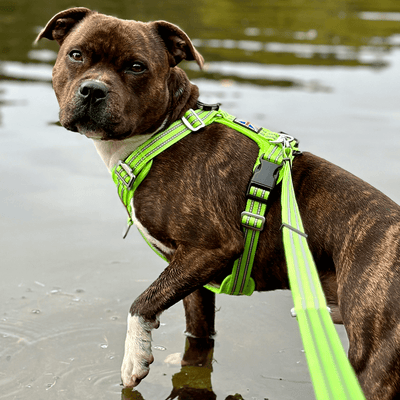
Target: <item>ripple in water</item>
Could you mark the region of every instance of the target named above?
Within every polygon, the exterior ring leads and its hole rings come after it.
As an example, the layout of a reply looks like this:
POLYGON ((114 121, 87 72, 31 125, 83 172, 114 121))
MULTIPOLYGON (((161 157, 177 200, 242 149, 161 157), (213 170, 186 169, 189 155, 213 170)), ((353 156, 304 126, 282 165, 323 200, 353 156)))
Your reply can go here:
POLYGON ((15 312, 13 316, 6 316, 0 320, 0 399, 48 398, 56 395, 58 399, 100 399, 108 393, 107 400, 121 397, 120 376, 120 367, 122 359, 124 337, 126 330, 125 322, 120 318, 112 319, 104 317, 104 308, 78 304, 74 307, 55 307, 53 297, 49 297, 52 303, 50 308, 46 303, 40 304, 40 314, 32 313, 33 307, 15 312))

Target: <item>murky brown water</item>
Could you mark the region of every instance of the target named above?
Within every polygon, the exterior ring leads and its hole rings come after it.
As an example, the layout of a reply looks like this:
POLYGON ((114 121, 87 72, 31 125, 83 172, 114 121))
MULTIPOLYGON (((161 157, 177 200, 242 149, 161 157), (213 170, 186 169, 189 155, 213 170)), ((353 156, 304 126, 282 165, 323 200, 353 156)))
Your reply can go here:
MULTIPOLYGON (((181 368, 178 363, 185 346, 183 308, 179 303, 162 316, 162 325, 153 335, 155 360, 150 374, 133 393, 121 392, 119 373, 122 356, 127 312, 132 301, 155 279, 165 266, 133 230, 124 242, 121 237, 126 215, 116 194, 114 185, 90 141, 56 126, 58 109, 51 87, 51 65, 57 48, 49 41, 34 49, 30 46, 37 31, 55 13, 70 6, 69 2, 11 1, 0 2, 0 265, 1 277, 0 304, 0 399, 130 399, 163 400, 168 398, 224 400, 235 394, 246 400, 281 400, 314 398, 296 321, 289 316, 292 302, 289 291, 256 294, 249 298, 218 297, 217 335, 211 369, 181 368)), ((400 82, 400 5, 395 1, 339 1, 318 3, 278 2, 144 1, 87 1, 84 5, 124 18, 145 20, 166 19, 179 25, 188 32, 207 61, 207 69, 201 73, 191 63, 185 66, 191 78, 200 87, 203 102, 220 101, 228 112, 273 130, 287 132, 301 139, 301 149, 313 152, 338 164, 376 186, 400 203, 400 82)), ((343 342, 347 346, 343 327, 337 327, 343 342)))

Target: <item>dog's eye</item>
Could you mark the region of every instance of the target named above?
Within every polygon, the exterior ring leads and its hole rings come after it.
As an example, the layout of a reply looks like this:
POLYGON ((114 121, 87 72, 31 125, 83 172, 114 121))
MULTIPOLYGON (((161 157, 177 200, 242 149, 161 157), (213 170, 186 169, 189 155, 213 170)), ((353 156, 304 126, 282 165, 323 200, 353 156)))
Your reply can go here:
POLYGON ((146 67, 143 63, 139 62, 134 62, 127 71, 128 73, 139 74, 143 73, 147 69, 146 67))
POLYGON ((82 62, 83 60, 83 56, 81 52, 77 50, 72 50, 68 55, 71 60, 75 62, 82 62))

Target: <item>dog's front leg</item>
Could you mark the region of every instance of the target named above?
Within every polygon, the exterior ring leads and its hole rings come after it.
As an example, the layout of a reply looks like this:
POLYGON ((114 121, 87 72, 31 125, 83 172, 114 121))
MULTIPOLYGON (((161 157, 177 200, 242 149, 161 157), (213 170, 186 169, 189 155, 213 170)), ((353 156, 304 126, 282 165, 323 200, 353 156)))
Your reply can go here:
POLYGON ((186 326, 185 333, 187 336, 185 351, 182 361, 182 366, 189 365, 203 366, 206 364, 210 351, 213 347, 214 342, 213 338, 215 334, 215 294, 207 289, 201 287, 182 300, 185 308, 186 326))
POLYGON ((154 321, 147 321, 142 316, 129 314, 128 317, 124 356, 121 371, 121 377, 124 387, 133 387, 139 384, 142 379, 146 377, 149 371, 149 366, 154 360, 151 348, 151 343, 152 339, 151 334, 152 329, 159 327, 159 320, 157 316, 154 321))
POLYGON ((189 337, 198 338, 212 338, 215 334, 215 294, 209 290, 203 287, 195 291, 182 300, 185 308, 186 326, 185 334, 189 337))
MULTIPOLYGON (((242 237, 239 236, 236 246, 232 246, 232 241, 228 247, 213 249, 188 248, 181 245, 176 251, 170 264, 154 282, 132 304, 128 318, 128 328, 125 347, 125 353, 121 370, 121 376, 124 387, 135 387, 149 373, 149 365, 153 360, 151 349, 151 330, 159 327, 159 317, 163 311, 192 293, 199 288, 199 294, 194 294, 192 298, 198 300, 193 305, 198 304, 200 292, 208 299, 208 303, 205 307, 209 309, 210 305, 214 307, 213 294, 208 295, 201 289, 204 285, 212 280, 230 260, 240 254, 243 248, 242 237)), ((192 326, 202 327, 203 331, 209 335, 214 331, 214 316, 209 314, 204 322, 199 321, 192 326)))

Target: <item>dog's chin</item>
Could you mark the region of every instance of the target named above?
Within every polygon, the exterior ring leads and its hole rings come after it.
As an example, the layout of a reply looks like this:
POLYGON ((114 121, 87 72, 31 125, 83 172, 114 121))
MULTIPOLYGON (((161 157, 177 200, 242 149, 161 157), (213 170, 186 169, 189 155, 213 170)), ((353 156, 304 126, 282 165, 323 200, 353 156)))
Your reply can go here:
POLYGON ((103 141, 112 140, 122 140, 132 136, 132 131, 124 132, 120 132, 108 129, 95 124, 89 123, 89 124, 77 122, 73 124, 69 124, 69 126, 63 126, 67 129, 78 133, 90 139, 95 140, 105 140, 103 141))
POLYGON ((112 128, 107 126, 103 126, 104 124, 97 123, 87 116, 83 118, 72 118, 74 119, 66 118, 60 118, 60 121, 63 127, 71 131, 76 132, 90 139, 97 140, 109 140, 114 139, 115 133, 112 128))
POLYGON ((76 130, 77 132, 84 136, 85 136, 90 139, 99 140, 107 139, 107 135, 106 134, 103 130, 99 129, 93 129, 82 126, 78 125, 77 123, 76 130))

